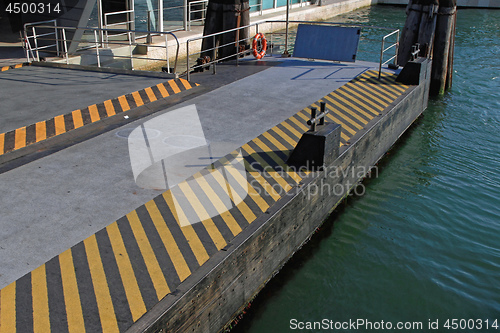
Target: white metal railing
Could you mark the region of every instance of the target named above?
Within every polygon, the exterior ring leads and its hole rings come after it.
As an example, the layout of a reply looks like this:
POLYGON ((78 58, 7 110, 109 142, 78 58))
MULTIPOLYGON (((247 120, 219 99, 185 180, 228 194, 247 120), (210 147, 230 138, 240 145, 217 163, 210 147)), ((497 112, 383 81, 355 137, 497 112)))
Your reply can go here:
POLYGON ((58 39, 57 34, 57 20, 52 20, 30 23, 26 23, 24 26, 24 40, 23 47, 25 50, 27 61, 30 62, 32 58, 33 60, 40 61, 40 50, 48 50, 51 48, 55 47, 57 56, 61 55, 60 54, 58 39), (42 32, 37 35, 36 28, 40 28, 45 25, 44 30, 48 30, 51 32, 42 32), (42 40, 47 40, 49 44, 45 43, 38 43, 42 40), (52 24, 52 26, 48 26, 48 24, 52 24), (48 36, 54 36, 51 38, 48 36), (52 32, 52 28, 54 31, 52 32))
MULTIPOLYGON (((143 61, 166 62, 168 73, 176 73, 180 44, 176 36, 171 32, 150 31, 150 33, 164 37, 164 42, 152 44, 141 43, 132 37, 132 34, 139 33, 148 33, 148 31, 121 29, 80 28, 60 26, 44 26, 39 23, 32 27, 35 38, 35 44, 41 41, 48 43, 53 46, 57 44, 56 56, 62 56, 66 59, 66 63, 70 64, 70 56, 68 44, 74 42, 78 43, 83 42, 87 44, 85 48, 87 56, 93 50, 95 53, 97 66, 102 67, 105 61, 111 62, 117 59, 126 59, 130 60, 130 69, 134 69, 134 61, 143 61), (100 35, 104 33, 127 35, 127 41, 111 40, 107 41, 106 56, 102 51, 103 47, 100 41, 100 35), (141 47, 154 48, 164 50, 164 57, 160 57, 134 55, 134 51, 141 47), (170 36, 175 40, 176 46, 173 71, 170 70, 169 44, 168 37, 170 36), (113 46, 116 48, 128 46, 128 55, 112 54, 113 46), (67 39, 68 32, 72 32, 74 36, 78 30, 87 38, 78 40, 72 39, 67 39), (35 29, 46 29, 49 28, 55 29, 55 33, 47 34, 37 34, 35 29), (64 52, 60 52, 59 45, 62 45, 64 52)), ((40 58, 31 56, 32 60, 30 60, 30 55, 37 49, 29 48, 25 48, 28 62, 35 60, 39 62, 40 58)), ((55 51, 47 49, 46 52, 53 53, 55 51)))
MULTIPOLYGON (((127 10, 114 12, 105 13, 104 16, 104 23, 103 30, 105 38, 106 44, 108 43, 109 39, 109 34, 107 29, 113 29, 113 27, 121 26, 126 25, 127 29, 129 28, 129 25, 134 23, 135 22, 135 18, 134 17, 135 13, 134 9, 129 9, 131 10, 127 10), (113 23, 108 23, 110 17, 114 16, 118 16, 119 15, 126 15, 127 19, 124 21, 117 22, 113 23)), ((113 38, 114 37, 122 35, 127 35, 127 33, 126 32, 123 32, 119 33, 113 34, 113 38)))
POLYGON ((393 31, 382 38, 380 57, 379 66, 379 73, 378 77, 380 80, 381 74, 381 70, 383 65, 388 64, 391 60, 395 60, 392 62, 397 65, 397 58, 399 43, 399 29, 394 31, 393 31), (395 54, 385 61, 384 60, 383 61, 385 52, 390 50, 390 49, 394 48, 395 52, 395 54), (393 42, 387 47, 385 47, 386 40, 392 36, 393 36, 396 35, 396 40, 393 42))
POLYGON ((208 3, 208 0, 198 0, 196 1, 192 1, 188 3, 188 12, 187 16, 188 20, 188 30, 191 30, 191 26, 192 22, 202 22, 202 24, 204 24, 206 16, 206 11, 208 3), (196 14, 197 13, 201 13, 201 18, 192 18, 192 14, 196 14), (196 9, 195 6, 201 6, 201 9, 196 9))

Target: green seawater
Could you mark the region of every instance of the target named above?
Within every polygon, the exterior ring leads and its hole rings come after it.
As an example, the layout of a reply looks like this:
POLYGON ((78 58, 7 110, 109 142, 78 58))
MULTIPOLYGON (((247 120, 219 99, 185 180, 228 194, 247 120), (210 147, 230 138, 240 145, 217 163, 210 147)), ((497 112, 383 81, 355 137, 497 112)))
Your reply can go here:
MULTIPOLYGON (((350 198, 338 208, 324 224, 319 232, 262 291, 233 332, 384 332, 392 330, 362 326, 357 329, 292 329, 291 320, 302 323, 326 320, 340 323, 363 319, 372 323, 391 322, 394 332, 398 322, 422 323, 421 327, 399 330, 409 332, 500 332, 500 44, 500 10, 462 9, 458 11, 453 84, 452 89, 443 96, 431 99, 427 110, 378 165, 378 176, 364 181, 365 195, 350 198), (456 330, 444 328, 448 319, 456 319, 456 330), (438 324, 437 329, 429 329, 429 321, 438 324)), ((335 19, 402 29, 406 16, 404 7, 374 6, 335 19)))

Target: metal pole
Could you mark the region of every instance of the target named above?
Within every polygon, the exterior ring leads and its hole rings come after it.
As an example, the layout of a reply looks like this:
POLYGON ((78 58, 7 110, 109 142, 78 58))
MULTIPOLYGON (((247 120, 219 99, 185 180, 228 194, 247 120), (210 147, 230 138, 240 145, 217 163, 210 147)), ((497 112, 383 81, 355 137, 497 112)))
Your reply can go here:
POLYGON ((151 12, 152 11, 148 10, 147 15, 147 31, 148 31, 146 43, 148 44, 152 44, 151 26, 151 12))
POLYGON ((187 23, 188 23, 188 0, 184 0, 183 17, 184 15, 184 30, 189 31, 187 23))
POLYGON ((287 0, 286 17, 286 26, 285 45, 285 50, 282 55, 282 57, 289 57, 290 55, 288 51, 288 44, 289 26, 289 14, 290 4, 290 0, 287 0))
POLYGON ((69 57, 68 53, 67 40, 65 30, 63 27, 62 32, 64 44, 64 48, 66 59, 66 63, 69 64, 69 57))
POLYGON ((189 55, 190 57, 189 50, 189 41, 187 41, 186 46, 186 53, 187 59, 186 57, 187 67, 187 79, 189 82, 190 78, 190 70, 189 55))
POLYGON ((103 16, 102 5, 102 1, 100 0, 97 1, 98 19, 98 27, 100 30, 100 43, 102 43, 104 39, 103 30, 103 16))
POLYGON ((164 30, 164 25, 163 8, 163 0, 158 0, 158 11, 159 9, 158 19, 159 23, 157 29, 159 29, 160 32, 163 32, 164 30))
POLYGON ((95 29, 94 32, 95 44, 96 50, 96 54, 98 67, 101 67, 100 63, 99 46, 97 35, 97 31, 95 29))
POLYGON ((216 35, 212 36, 213 40, 213 59, 212 57, 213 65, 213 74, 216 74, 216 56, 218 47, 218 45, 216 49, 216 41, 215 36, 216 35))

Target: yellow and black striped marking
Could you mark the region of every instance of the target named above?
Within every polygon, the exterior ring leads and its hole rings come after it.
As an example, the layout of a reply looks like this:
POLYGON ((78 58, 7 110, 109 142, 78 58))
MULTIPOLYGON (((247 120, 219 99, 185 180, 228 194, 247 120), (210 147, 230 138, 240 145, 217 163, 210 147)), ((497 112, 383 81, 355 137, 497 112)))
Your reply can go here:
POLYGON ((308 127, 306 123, 311 107, 324 100, 331 111, 328 115, 329 120, 342 123, 342 144, 346 144, 351 137, 382 111, 409 87, 395 82, 393 75, 383 74, 382 82, 377 80, 377 72, 370 70, 241 147, 242 156, 238 154, 240 150, 234 151, 172 189, 165 192, 6 287, 0 291, 0 332, 123 332, 168 294, 176 290, 177 286, 226 245, 238 234, 308 175, 287 168, 285 162, 289 154, 308 127), (234 157, 242 159, 247 170, 247 178, 243 177, 231 168, 223 169, 234 157), (184 226, 180 222, 185 216, 197 214, 201 222, 184 226), (220 196, 231 192, 233 208, 225 207, 220 196), (237 197, 243 188, 248 194, 245 198, 237 197), (215 216, 207 213, 216 209, 220 214, 215 216))
POLYGON ((23 67, 32 65, 29 63, 23 63, 14 65, 6 66, 1 67, 0 73, 8 70, 17 69, 23 67))
POLYGON ((196 83, 192 84, 186 80, 181 78, 179 79, 173 79, 163 83, 134 92, 81 109, 75 110, 70 113, 64 115, 60 115, 48 120, 40 122, 4 133, 0 133, 0 155, 23 148, 30 145, 84 126, 127 111, 136 107, 170 96, 199 85, 196 83))

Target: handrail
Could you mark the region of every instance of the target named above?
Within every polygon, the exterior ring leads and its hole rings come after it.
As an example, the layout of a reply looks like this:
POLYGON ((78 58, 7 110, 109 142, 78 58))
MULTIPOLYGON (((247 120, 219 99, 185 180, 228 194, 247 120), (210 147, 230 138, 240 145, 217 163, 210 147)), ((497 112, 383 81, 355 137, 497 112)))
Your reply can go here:
MULTIPOLYGON (((110 33, 124 33, 128 35, 128 43, 123 43, 114 41, 110 41, 106 44, 122 45, 126 45, 130 47, 130 56, 125 56, 113 55, 113 58, 142 59, 160 61, 167 61, 168 73, 170 73, 170 61, 168 55, 168 43, 167 36, 170 35, 176 40, 176 52, 175 56, 174 69, 173 73, 176 73, 180 47, 180 43, 176 35, 169 31, 159 32, 161 31, 149 31, 121 29, 105 29, 89 27, 82 28, 78 27, 59 26, 53 27, 49 26, 37 25, 36 28, 55 28, 57 36, 57 31, 61 31, 62 36, 61 40, 57 39, 59 46, 59 42, 64 44, 66 62, 69 63, 68 42, 86 42, 94 45, 96 51, 97 63, 98 67, 101 67, 99 47, 100 43, 97 35, 103 32, 110 33), (147 45, 150 47, 165 48, 166 55, 166 59, 144 58, 138 57, 134 57, 132 51, 132 46, 142 45, 140 44, 142 43, 132 42, 131 33, 151 33, 157 35, 165 35, 165 46, 151 45, 147 45), (94 36, 94 40, 84 40, 82 39, 78 40, 72 39, 68 41, 66 38, 66 31, 72 31, 81 30, 88 31, 92 31, 94 36)), ((44 40, 52 40, 50 39, 41 39, 44 40)))

